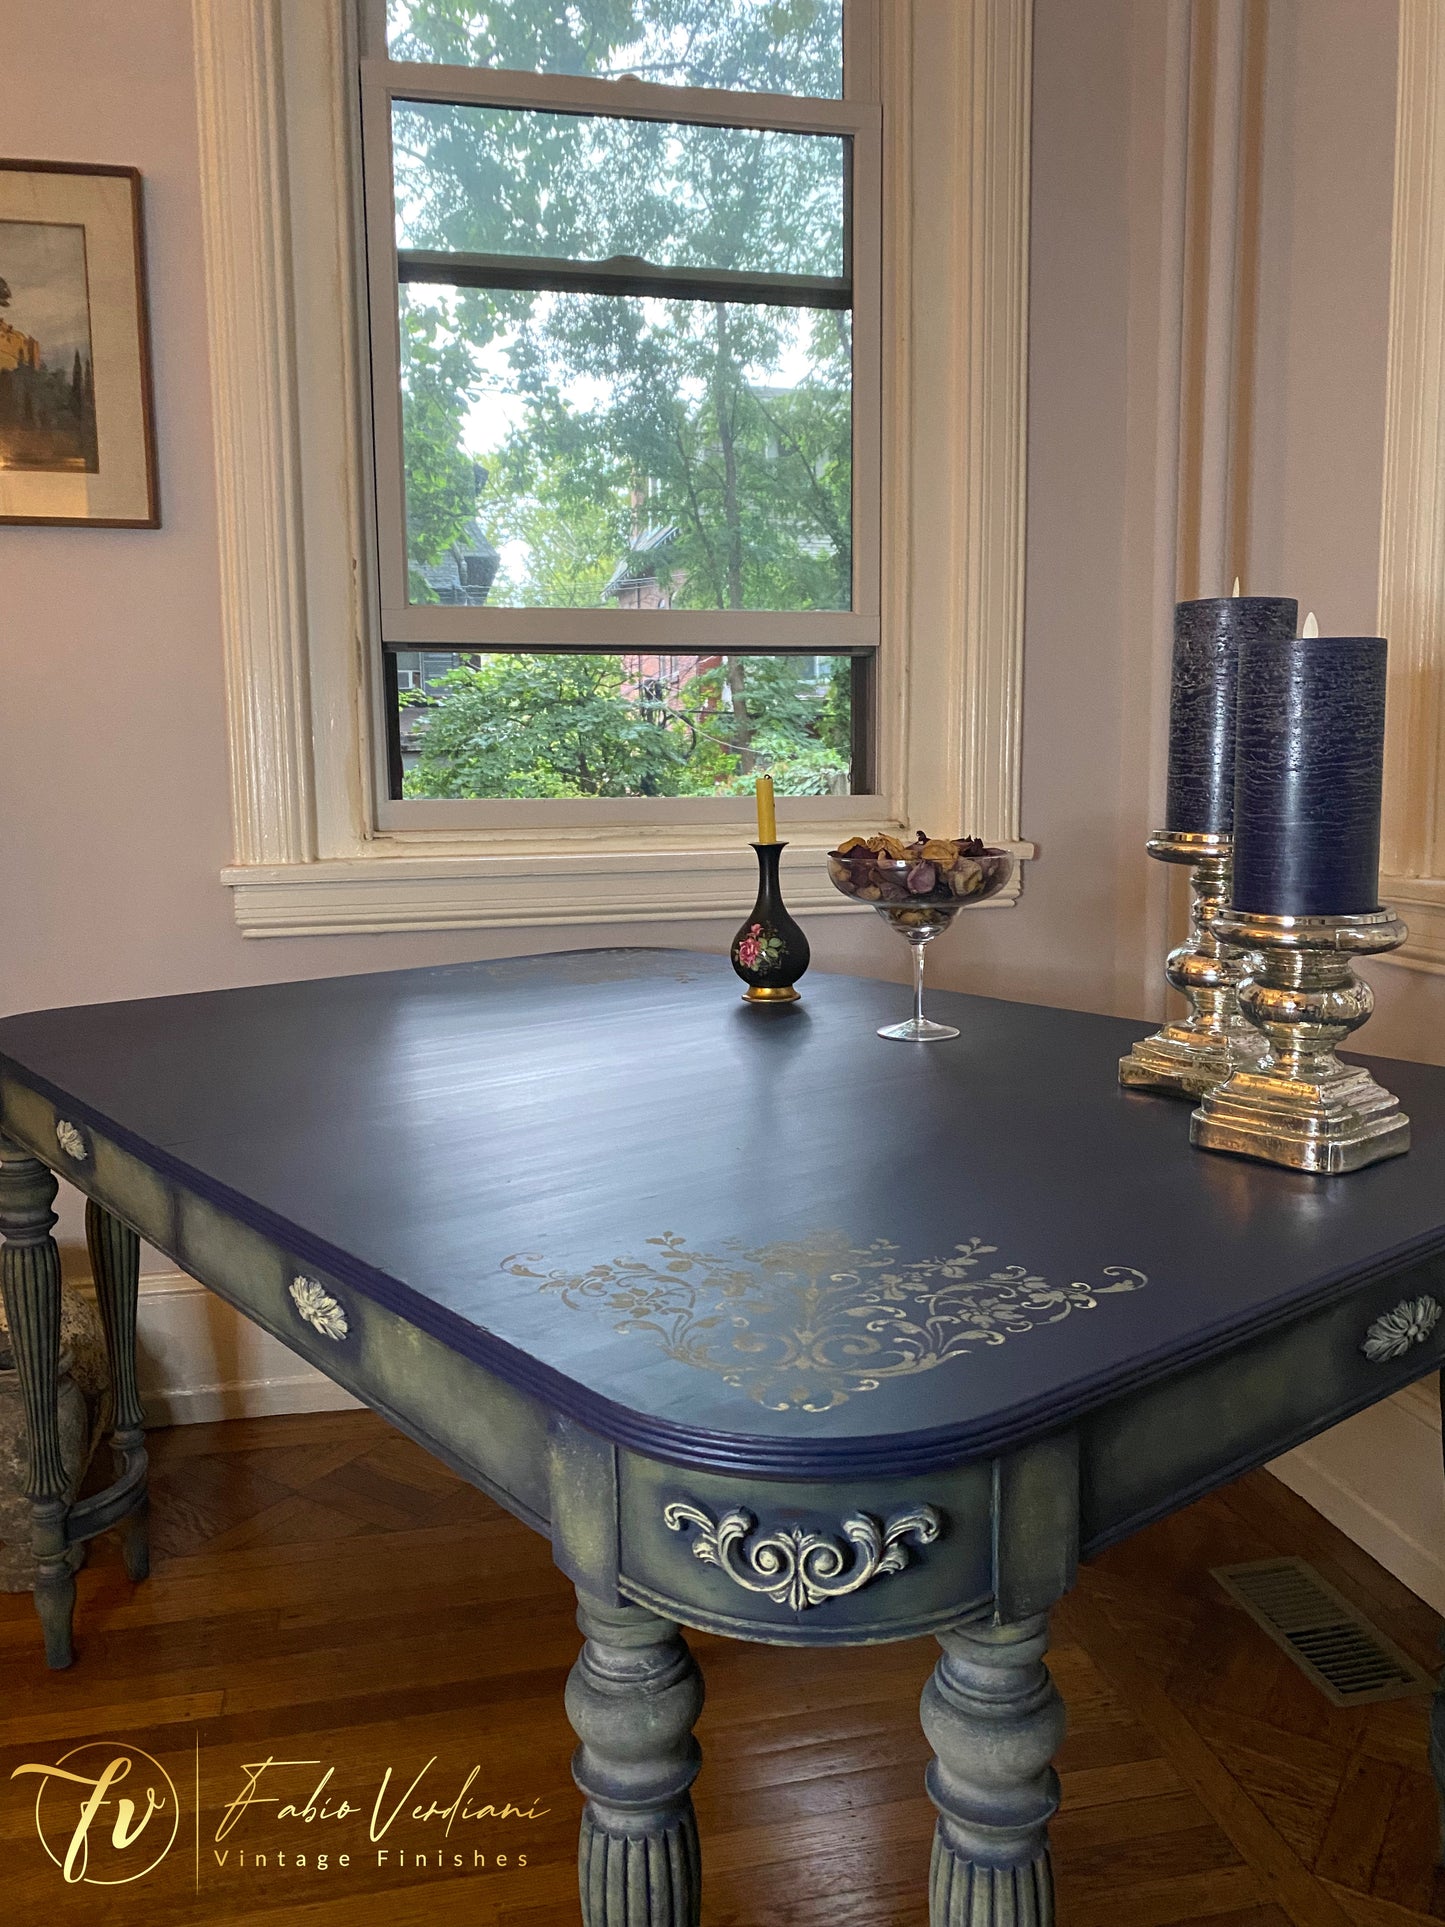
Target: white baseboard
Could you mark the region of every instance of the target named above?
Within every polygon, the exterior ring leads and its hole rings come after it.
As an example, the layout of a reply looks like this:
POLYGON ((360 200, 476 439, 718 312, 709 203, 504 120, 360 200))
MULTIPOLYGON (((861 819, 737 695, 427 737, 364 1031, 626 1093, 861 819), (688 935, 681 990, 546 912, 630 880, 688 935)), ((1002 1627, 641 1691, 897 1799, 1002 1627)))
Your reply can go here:
POLYGON ((1445 1484, 1442 1480, 1441 1422, 1433 1381, 1423 1380, 1286 1455, 1269 1467, 1278 1477, 1435 1610, 1445 1614, 1445 1484))
POLYGON ((142 1276, 138 1310, 137 1349, 139 1386, 149 1425, 168 1425, 357 1407, 357 1400, 183 1272, 174 1272, 142 1276))
POLYGON ((305 1376, 261 1378, 217 1384, 143 1392, 147 1426, 156 1427, 285 1414, 358 1408, 358 1401, 320 1374, 308 1369, 305 1376))
MULTIPOLYGON (((1440 1416, 1433 1384, 1424 1380, 1272 1463, 1271 1471, 1434 1608, 1445 1614, 1445 1486, 1442 1482, 1440 1416)), ((356 1407, 355 1399, 185 1274, 173 1272, 142 1277, 138 1324, 138 1368, 148 1424, 168 1425, 356 1407)))

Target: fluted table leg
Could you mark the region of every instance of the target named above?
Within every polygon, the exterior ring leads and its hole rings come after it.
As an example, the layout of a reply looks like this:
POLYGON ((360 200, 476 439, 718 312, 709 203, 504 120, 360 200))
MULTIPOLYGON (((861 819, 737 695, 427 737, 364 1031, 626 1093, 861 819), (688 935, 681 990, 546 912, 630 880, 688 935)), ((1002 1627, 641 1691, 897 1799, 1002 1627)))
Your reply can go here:
MULTIPOLYGON (((139 1240, 136 1233, 90 1199, 86 1207, 86 1232, 94 1285, 106 1337, 112 1381, 114 1420, 111 1442, 117 1478, 136 1472, 144 1481, 147 1460, 136 1376, 136 1326, 138 1295, 139 1240)), ((122 1552, 128 1577, 135 1582, 145 1578, 149 1571, 147 1503, 143 1495, 122 1525, 122 1552)))
POLYGON ((567 1714, 581 1743, 573 1758, 573 1776, 586 1798, 579 1844, 579 1877, 584 1927, 697 1927, 700 1917, 700 1853, 690 1787, 700 1767, 701 1752, 691 1730, 703 1704, 703 1680, 677 1625, 634 1605, 607 1606, 579 1592, 578 1623, 587 1640, 566 1684, 567 1714))
POLYGON ((1053 1919, 1053 1884, 1046 1829, 1059 1801, 1059 1783, 1051 1763, 1064 1735, 1064 1708, 1042 1659, 1048 1643, 1047 1616, 1039 1615, 1010 1624, 975 1622, 939 1634, 943 1653, 922 1696, 922 1724, 936 1756, 927 1771, 927 1789, 939 1813, 933 1844, 930 1893, 930 1927, 1049 1927, 1053 1919))
POLYGON ((27 1422, 29 1453, 26 1493, 31 1512, 33 1548, 38 1570, 33 1594, 43 1630, 47 1663, 54 1670, 68 1666, 73 1658, 72 1629, 75 1586, 67 1537, 68 1481, 62 1458, 58 1405, 61 1298, 59 1254, 50 1233, 56 1219, 51 1207, 59 1186, 49 1170, 12 1142, 0 1136, 0 1280, 27 1422))
MULTIPOLYGON (((1432 1702, 1429 1720, 1429 1761, 1436 1788, 1440 1820, 1440 1842, 1438 1856, 1438 1862, 1445 1865, 1445 1675, 1441 1675, 1432 1702)), ((1445 1368, 1438 1377, 1441 1400, 1445 1403, 1445 1368)))

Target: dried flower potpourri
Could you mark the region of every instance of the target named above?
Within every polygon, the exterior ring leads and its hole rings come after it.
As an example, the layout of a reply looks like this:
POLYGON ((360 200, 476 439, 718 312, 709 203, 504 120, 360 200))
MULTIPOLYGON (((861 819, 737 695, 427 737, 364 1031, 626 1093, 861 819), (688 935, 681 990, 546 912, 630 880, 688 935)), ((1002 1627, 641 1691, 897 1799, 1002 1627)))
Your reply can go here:
POLYGON ((863 902, 913 904, 956 902, 990 894, 1006 880, 1011 867, 1009 853, 990 847, 977 838, 933 838, 919 831, 909 843, 888 833, 849 838, 828 855, 830 875, 839 889, 863 902))

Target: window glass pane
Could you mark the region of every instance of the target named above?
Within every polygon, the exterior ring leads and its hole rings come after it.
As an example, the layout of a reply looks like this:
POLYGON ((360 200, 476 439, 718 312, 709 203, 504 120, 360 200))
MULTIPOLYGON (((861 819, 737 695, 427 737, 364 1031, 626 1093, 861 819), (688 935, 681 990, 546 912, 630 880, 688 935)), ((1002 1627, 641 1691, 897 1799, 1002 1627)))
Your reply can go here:
POLYGON ((839 137, 398 100, 392 113, 399 247, 597 260, 620 254, 642 257, 655 265, 836 276, 844 273, 845 141, 839 137))
POLYGON ((409 591, 412 601, 539 607, 834 610, 851 606, 851 329, 846 312, 648 298, 412 289, 401 289, 402 382, 409 591))
MULTIPOLYGON (((742 795, 751 792, 756 772, 770 771, 780 795, 848 794, 850 788, 853 659, 841 656, 684 656, 520 653, 440 656, 427 652, 425 679, 399 685, 399 721, 405 797, 476 799, 742 795)), ((415 653, 398 658, 415 666, 415 653)))
POLYGON ((655 83, 838 98, 842 91, 842 0, 481 0, 387 0, 388 47, 393 59, 502 67, 530 71, 611 77, 629 73, 655 83))

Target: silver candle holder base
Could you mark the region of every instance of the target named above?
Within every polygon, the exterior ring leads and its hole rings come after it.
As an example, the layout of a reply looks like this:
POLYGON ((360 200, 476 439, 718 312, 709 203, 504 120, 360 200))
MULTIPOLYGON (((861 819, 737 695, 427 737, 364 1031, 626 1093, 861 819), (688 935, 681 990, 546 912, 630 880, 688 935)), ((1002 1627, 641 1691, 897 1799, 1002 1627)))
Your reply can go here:
POLYGON ((1228 1152, 1318 1174, 1347 1173, 1410 1149, 1410 1124, 1397 1099, 1360 1066, 1341 1063, 1334 1050, 1370 1016, 1374 1001, 1370 986, 1355 976, 1353 957, 1392 950, 1405 940, 1407 927, 1385 909, 1350 917, 1271 917, 1226 910, 1212 923, 1219 938, 1254 953, 1237 997, 1245 1017, 1261 1031, 1266 1048, 1256 1064, 1241 1067, 1206 1094, 1191 1120, 1191 1141, 1200 1148, 1228 1152))
POLYGON ((1188 1013, 1140 1042, 1119 1063, 1119 1081, 1123 1086, 1196 1100, 1241 1067, 1258 1061, 1265 1042, 1241 1014, 1237 1000, 1237 988, 1244 974, 1244 952, 1219 937, 1214 922, 1229 906, 1233 838, 1226 834, 1159 831, 1147 841, 1148 854, 1164 862, 1190 864, 1192 897, 1189 938, 1167 958, 1167 981, 1188 1000, 1188 1013))

